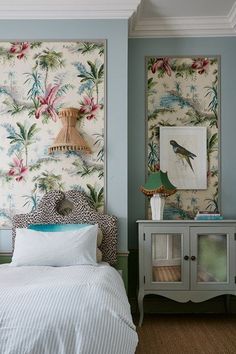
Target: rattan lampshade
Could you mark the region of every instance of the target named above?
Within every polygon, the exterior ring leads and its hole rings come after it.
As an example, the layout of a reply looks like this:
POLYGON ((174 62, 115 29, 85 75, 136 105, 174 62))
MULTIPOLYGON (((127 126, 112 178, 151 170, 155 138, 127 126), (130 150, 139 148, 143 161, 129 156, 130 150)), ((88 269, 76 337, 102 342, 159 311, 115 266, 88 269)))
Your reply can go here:
POLYGON ((59 111, 59 116, 63 126, 56 138, 53 144, 49 149, 49 153, 51 153, 59 151, 63 152, 68 151, 83 151, 86 153, 91 153, 91 151, 84 139, 76 128, 76 123, 80 113, 78 109, 74 108, 64 108, 59 111))

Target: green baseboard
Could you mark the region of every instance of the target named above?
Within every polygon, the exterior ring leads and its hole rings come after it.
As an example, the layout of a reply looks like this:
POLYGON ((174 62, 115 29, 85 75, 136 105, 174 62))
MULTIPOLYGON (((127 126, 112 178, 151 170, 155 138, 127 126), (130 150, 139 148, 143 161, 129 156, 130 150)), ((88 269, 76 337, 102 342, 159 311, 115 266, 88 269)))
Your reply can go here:
POLYGON ((130 250, 129 254, 128 265, 128 296, 130 299, 135 298, 137 298, 138 284, 138 275, 139 277, 138 268, 138 250, 130 250))
POLYGON ((0 254, 0 264, 8 263, 12 262, 11 261, 12 256, 9 254, 0 254))
POLYGON ((122 271, 122 276, 127 293, 128 291, 128 255, 130 254, 126 253, 118 253, 117 256, 117 262, 116 269, 122 271))

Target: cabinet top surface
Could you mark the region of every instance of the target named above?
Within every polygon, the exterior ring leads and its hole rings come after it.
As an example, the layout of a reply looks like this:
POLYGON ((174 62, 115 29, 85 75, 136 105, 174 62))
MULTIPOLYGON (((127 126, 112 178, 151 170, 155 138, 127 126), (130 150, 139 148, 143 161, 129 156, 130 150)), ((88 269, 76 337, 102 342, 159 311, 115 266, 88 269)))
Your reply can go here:
POLYGON ((207 223, 205 224, 214 223, 232 223, 236 223, 236 220, 232 219, 233 220, 227 219, 223 220, 137 220, 136 223, 155 224, 171 224, 175 223, 180 224, 198 224, 207 223))

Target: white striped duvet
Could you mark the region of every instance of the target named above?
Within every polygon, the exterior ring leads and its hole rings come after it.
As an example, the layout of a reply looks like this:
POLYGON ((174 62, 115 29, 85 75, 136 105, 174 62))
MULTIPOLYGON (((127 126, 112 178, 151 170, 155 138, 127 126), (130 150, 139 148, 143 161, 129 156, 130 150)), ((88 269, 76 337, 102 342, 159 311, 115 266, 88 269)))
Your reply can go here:
POLYGON ((6 265, 0 266, 0 354, 134 354, 137 343, 137 335, 131 318, 130 309, 121 277, 116 270, 104 263, 97 266, 45 267, 13 267, 6 265))

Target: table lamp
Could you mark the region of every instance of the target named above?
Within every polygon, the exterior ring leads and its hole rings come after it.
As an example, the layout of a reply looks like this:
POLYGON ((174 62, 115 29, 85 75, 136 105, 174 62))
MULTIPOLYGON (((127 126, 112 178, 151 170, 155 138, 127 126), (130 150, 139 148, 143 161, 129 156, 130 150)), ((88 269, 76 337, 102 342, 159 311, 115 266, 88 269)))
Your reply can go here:
POLYGON ((144 186, 141 186, 141 190, 145 195, 150 197, 151 196, 150 202, 152 215, 152 220, 161 220, 163 219, 163 215, 165 200, 166 197, 175 193, 176 192, 176 188, 170 181, 168 177, 167 172, 162 172, 160 169, 158 172, 150 173, 146 182, 144 186))

